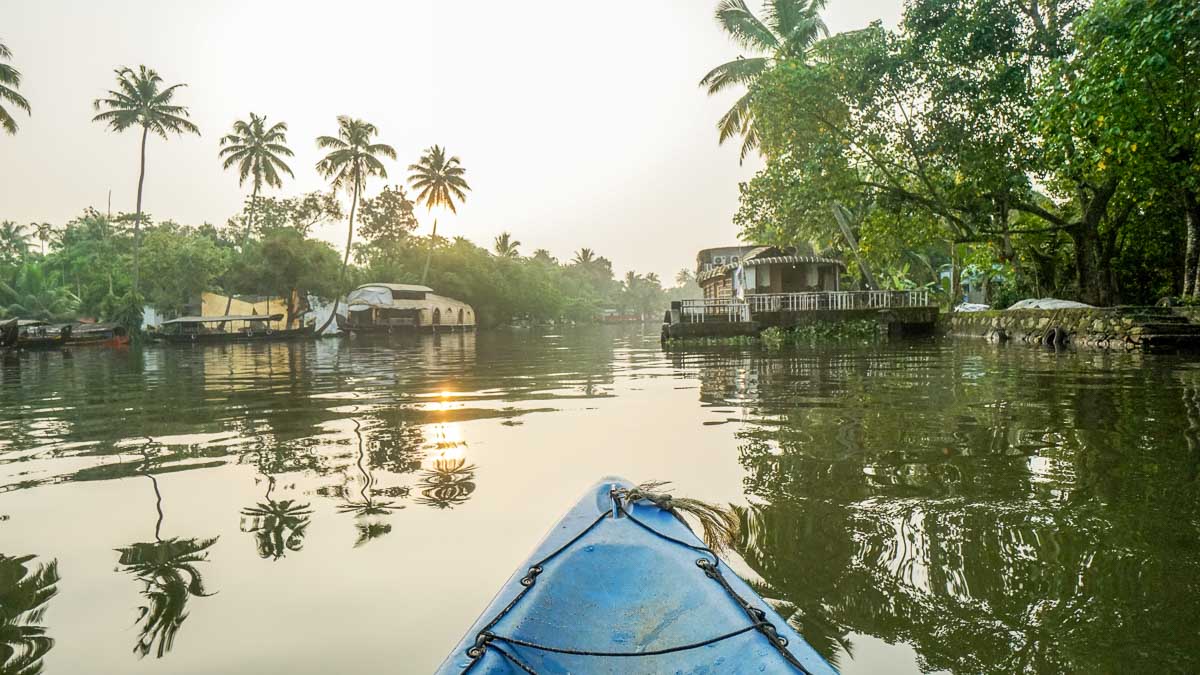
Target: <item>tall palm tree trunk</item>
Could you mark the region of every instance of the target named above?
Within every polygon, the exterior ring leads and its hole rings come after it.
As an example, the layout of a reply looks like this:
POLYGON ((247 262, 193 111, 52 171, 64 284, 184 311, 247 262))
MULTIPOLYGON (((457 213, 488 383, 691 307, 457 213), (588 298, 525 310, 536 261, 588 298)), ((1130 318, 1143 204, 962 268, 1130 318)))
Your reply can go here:
POLYGON ((143 193, 146 158, 146 147, 149 128, 144 126, 141 144, 140 165, 137 195, 134 237, 134 249, 132 293, 135 298, 138 294, 140 274, 140 243, 143 193))
POLYGON ((427 258, 424 267, 421 279, 421 285, 425 284, 430 267, 431 259, 434 246, 436 241, 437 219, 435 218, 430 242, 427 254, 427 258))
POLYGON ((349 223, 346 248, 344 254, 343 263, 341 267, 335 300, 331 313, 324 323, 317 331, 318 335, 322 334, 333 320, 335 319, 340 299, 340 290, 343 286, 346 271, 351 250, 356 208, 359 198, 361 178, 356 175, 354 186, 351 208, 349 216, 349 223))
MULTIPOLYGON (((243 252, 253 226, 256 207, 257 197, 260 187, 256 182, 252 192, 250 209, 245 228, 241 238, 240 247, 243 252)), ((233 296, 231 292, 227 297, 227 301, 223 315, 229 317, 233 296)), ((224 322, 217 327, 223 330, 224 322)))

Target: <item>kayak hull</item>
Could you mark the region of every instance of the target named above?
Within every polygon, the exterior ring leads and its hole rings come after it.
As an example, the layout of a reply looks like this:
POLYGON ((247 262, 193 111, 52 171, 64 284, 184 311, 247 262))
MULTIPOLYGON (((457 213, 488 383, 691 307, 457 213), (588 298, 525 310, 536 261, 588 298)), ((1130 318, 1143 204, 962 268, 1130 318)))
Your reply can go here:
MULTIPOLYGON (((625 517, 612 518, 611 487, 631 487, 622 479, 612 478, 599 482, 562 519, 508 581, 441 666, 438 673, 526 673, 521 664, 537 673, 770 673, 807 672, 816 675, 830 675, 837 672, 723 562, 717 564, 731 590, 762 611, 765 618, 788 643, 785 648, 804 670, 791 666, 765 633, 755 629, 745 610, 696 563, 705 554, 659 536, 625 517), (565 545, 563 551, 545 563, 527 592, 521 582, 531 567, 565 545), (476 659, 469 653, 483 630, 496 636, 476 659), (504 614, 505 609, 524 590, 524 595, 504 614), (568 543, 593 524, 593 528, 573 543, 568 543)), ((646 501, 624 506, 633 518, 658 533, 700 548, 704 544, 671 514, 646 501)))

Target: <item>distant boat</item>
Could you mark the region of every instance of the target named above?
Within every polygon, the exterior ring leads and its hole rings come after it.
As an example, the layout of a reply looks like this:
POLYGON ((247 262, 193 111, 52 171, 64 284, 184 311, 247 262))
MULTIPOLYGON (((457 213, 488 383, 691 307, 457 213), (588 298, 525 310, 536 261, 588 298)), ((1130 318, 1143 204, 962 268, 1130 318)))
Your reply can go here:
POLYGON ((130 338, 125 328, 117 324, 94 323, 81 323, 73 326, 70 335, 65 342, 67 346, 92 346, 115 347, 127 346, 130 342, 130 338))
POLYGON ((417 332, 462 331, 474 330, 477 321, 472 306, 458 300, 436 294, 427 286, 383 283, 370 283, 358 287, 347 296, 347 317, 338 316, 338 326, 343 332, 370 334, 395 334, 417 332))
POLYGON ((312 326, 295 329, 278 330, 270 327, 270 323, 283 320, 284 314, 263 315, 189 316, 163 321, 158 330, 149 333, 151 339, 161 342, 195 344, 297 340, 314 338, 316 334, 312 326))
POLYGON ((33 319, 16 319, 15 324, 15 333, 11 327, 5 332, 10 335, 8 348, 13 349, 56 349, 66 345, 72 333, 73 325, 53 325, 45 321, 33 319))

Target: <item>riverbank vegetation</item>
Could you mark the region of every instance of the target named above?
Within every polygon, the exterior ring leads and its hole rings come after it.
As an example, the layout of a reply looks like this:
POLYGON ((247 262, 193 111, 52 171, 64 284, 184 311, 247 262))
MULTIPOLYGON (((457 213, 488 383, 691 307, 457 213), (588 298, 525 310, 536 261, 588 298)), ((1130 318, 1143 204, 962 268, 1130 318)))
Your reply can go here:
POLYGON ((864 285, 943 289, 958 299, 965 270, 1000 306, 1025 295, 1075 298, 1092 304, 1151 303, 1167 295, 1200 296, 1200 89, 1200 6, 1186 0, 1106 0, 1041 3, 1018 0, 909 0, 897 30, 876 23, 859 30, 828 36, 820 17, 822 0, 778 0, 759 19, 744 2, 722 2, 716 19, 737 43, 753 53, 715 68, 702 82, 712 93, 741 85, 745 93, 719 124, 721 140, 740 136, 744 153, 758 149, 766 166, 742 187, 737 221, 746 240, 773 245, 810 244, 864 263, 855 270, 864 285))
MULTIPOLYGON (((543 249, 526 256, 513 247, 493 252, 462 237, 418 236, 412 204, 401 185, 393 185, 360 202, 361 240, 353 245, 341 284, 342 252, 309 234, 316 226, 344 220, 344 208, 334 193, 248 199, 244 210, 221 225, 188 226, 143 214, 135 235, 136 214, 104 214, 91 209, 64 224, 51 226, 44 242, 37 239, 34 228, 7 221, 0 223, 0 316, 62 321, 87 317, 133 324, 140 320, 142 302, 165 315, 182 315, 206 291, 235 295, 268 295, 286 300, 311 296, 329 301, 359 284, 373 282, 418 283, 428 260, 428 284, 440 293, 462 299, 477 308, 483 326, 513 321, 598 321, 606 318, 642 316, 656 320, 671 297, 699 294, 689 275, 680 274, 681 287, 665 290, 656 274, 629 273, 618 279, 609 260, 584 247, 569 260, 560 261, 543 249), (139 302, 132 301, 137 233, 141 235, 139 302)), ((292 315, 303 308, 289 305, 280 309, 292 315)))
MULTIPOLYGON (((0 221, 0 316, 60 321, 88 317, 140 328, 145 305, 169 317, 195 309, 203 292, 283 298, 288 320, 305 311, 309 295, 334 304, 351 288, 366 282, 421 283, 474 305, 481 325, 528 322, 656 318, 670 298, 700 294, 689 271, 680 271, 677 288, 667 292, 656 275, 631 272, 617 280, 610 260, 585 247, 561 263, 543 248, 526 257, 511 232, 500 235, 491 251, 460 236, 438 236, 436 212, 454 214, 470 189, 461 160, 435 144, 409 168, 408 184, 416 191, 415 204, 401 183, 384 184, 371 196, 368 178, 389 179, 385 160, 396 160, 396 150, 379 140, 380 129, 367 121, 340 115, 334 135, 317 137, 316 145, 328 153, 313 168, 330 182, 330 191, 288 196, 266 195, 267 190, 281 190, 293 175, 287 122, 251 112, 220 138, 216 155, 224 170, 236 170, 239 186, 250 189, 244 207, 223 225, 187 225, 168 219, 156 220, 143 208, 146 147, 152 135, 164 141, 177 134, 202 134, 178 99, 186 83, 168 84, 152 67, 116 68, 115 87, 94 101, 95 120, 115 132, 139 131, 140 152, 135 213, 103 213, 91 208, 66 223, 0 221), (346 222, 346 244, 340 251, 312 235, 316 229, 346 222), (424 207, 433 224, 428 236, 418 235, 417 204, 424 207)), ((11 111, 31 112, 28 101, 19 94, 20 72, 6 62, 13 54, 0 42, 0 123, 10 135, 18 131, 11 111)))

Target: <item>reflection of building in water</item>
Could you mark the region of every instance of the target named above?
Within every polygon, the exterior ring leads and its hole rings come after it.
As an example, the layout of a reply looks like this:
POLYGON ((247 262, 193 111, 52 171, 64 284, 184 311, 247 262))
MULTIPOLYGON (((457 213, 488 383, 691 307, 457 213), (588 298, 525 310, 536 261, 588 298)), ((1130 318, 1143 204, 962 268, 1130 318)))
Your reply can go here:
POLYGON ((0 673, 33 674, 42 672, 43 659, 56 643, 42 624, 49 602, 58 592, 57 584, 60 580, 56 560, 38 563, 33 555, 13 557, 0 553, 0 673))

